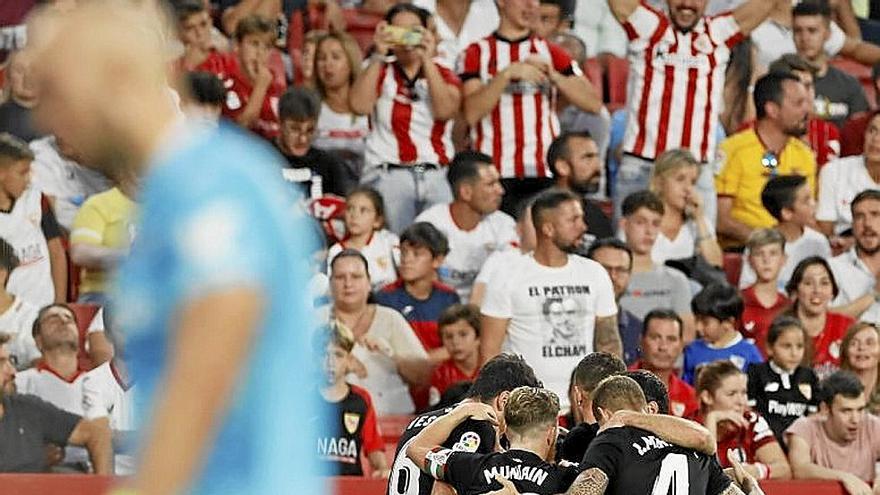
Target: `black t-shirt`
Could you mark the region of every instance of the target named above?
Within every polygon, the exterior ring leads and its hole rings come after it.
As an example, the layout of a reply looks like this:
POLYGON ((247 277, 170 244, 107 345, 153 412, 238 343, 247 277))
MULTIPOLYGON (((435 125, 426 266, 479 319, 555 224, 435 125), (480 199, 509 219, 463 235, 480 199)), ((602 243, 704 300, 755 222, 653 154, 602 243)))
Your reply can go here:
POLYGON ((566 461, 574 463, 579 463, 583 458, 588 448, 598 433, 599 427, 598 423, 588 424, 590 423, 580 423, 571 429, 566 436, 560 447, 559 458, 566 461))
POLYGON ((50 443, 64 446, 81 418, 74 414, 64 411, 33 395, 16 394, 2 397, 3 415, 0 419, 0 472, 43 472, 47 470, 46 455, 46 445, 50 443))
MULTIPOLYGON (((390 474, 387 495, 430 495, 433 489, 434 479, 420 470, 406 455, 406 451, 412 439, 433 421, 451 411, 453 407, 428 412, 414 418, 403 431, 399 440, 390 474)), ((496 443, 496 433, 492 425, 486 421, 477 421, 469 419, 458 425, 442 445, 446 449, 457 451, 485 454, 494 452, 496 443)))
POLYGON ((328 422, 322 429, 318 436, 318 454, 325 466, 328 475, 362 476, 361 453, 368 454, 382 449, 384 445, 382 439, 378 433, 376 414, 369 395, 364 389, 351 385, 349 392, 340 402, 327 402, 327 406, 334 412, 326 417, 328 422))
POLYGON ((780 444, 785 447, 783 432, 798 418, 818 411, 818 380, 814 370, 800 365, 792 374, 785 373, 768 362, 751 365, 748 370, 748 390, 749 404, 766 420, 780 444))
POLYGON ((457 495, 477 495, 501 489, 501 485, 494 479, 496 474, 504 477, 513 483, 519 493, 542 495, 551 495, 565 492, 579 474, 578 465, 568 463, 557 465, 549 464, 533 452, 515 449, 499 453, 483 454, 460 452, 445 449, 432 453, 430 470, 439 474, 442 479, 456 489, 457 495))
POLYGON ((720 495, 732 482, 723 472, 715 457, 665 442, 648 431, 630 427, 620 427, 606 430, 598 435, 591 444, 580 465, 581 469, 599 468, 609 477, 609 484, 605 493, 611 495, 686 493, 690 495, 720 495))
POLYGON ((342 162, 329 153, 311 147, 306 154, 300 157, 283 154, 290 168, 284 169, 283 174, 287 180, 301 185, 305 197, 311 197, 311 191, 315 176, 320 176, 322 194, 334 194, 341 197, 345 197, 351 189, 355 188, 356 182, 342 162))

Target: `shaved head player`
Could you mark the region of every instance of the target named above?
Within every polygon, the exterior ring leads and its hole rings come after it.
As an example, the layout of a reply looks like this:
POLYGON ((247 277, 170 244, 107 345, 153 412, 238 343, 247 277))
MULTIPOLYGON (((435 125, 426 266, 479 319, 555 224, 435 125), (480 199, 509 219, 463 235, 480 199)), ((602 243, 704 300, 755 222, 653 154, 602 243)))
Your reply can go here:
POLYGON ((113 299, 115 324, 125 336, 124 354, 136 386, 136 415, 141 421, 140 465, 131 487, 137 494, 319 493, 313 443, 300 428, 319 413, 305 391, 314 388, 311 375, 298 368, 308 361, 309 306, 302 288, 307 280, 307 229, 304 216, 292 215, 293 199, 280 178, 281 160, 267 147, 241 131, 223 125, 213 130, 191 128, 181 119, 166 81, 167 53, 163 25, 151 3, 92 0, 62 15, 43 14, 28 32, 41 99, 37 120, 111 177, 128 172, 140 177, 138 236, 119 272, 118 289, 113 299))

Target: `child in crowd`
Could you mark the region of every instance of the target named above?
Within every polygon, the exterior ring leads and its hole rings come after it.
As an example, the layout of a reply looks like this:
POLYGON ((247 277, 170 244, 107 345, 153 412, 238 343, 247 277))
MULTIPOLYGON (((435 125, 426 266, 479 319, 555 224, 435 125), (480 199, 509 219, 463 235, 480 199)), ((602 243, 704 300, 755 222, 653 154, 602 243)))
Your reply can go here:
POLYGON ((433 405, 437 404, 444 393, 451 385, 463 381, 472 381, 475 377, 480 368, 479 357, 479 342, 481 325, 479 308, 473 305, 466 305, 456 304, 446 309, 440 317, 438 325, 443 345, 450 357, 439 365, 432 373, 429 404, 433 405))
POLYGON ((771 323, 776 316, 790 304, 789 299, 779 290, 778 277, 785 263, 786 257, 785 251, 786 241, 780 232, 774 229, 756 229, 749 237, 747 243, 747 262, 755 276, 755 282, 741 291, 744 307, 740 320, 742 334, 756 345, 763 356, 767 356, 765 339, 771 323))
POLYGON ((240 20, 235 31, 237 63, 223 81, 228 90, 223 111, 224 115, 268 140, 273 140, 279 133, 278 102, 286 87, 269 68, 269 57, 274 44, 275 32, 275 25, 269 20, 256 15, 251 15, 240 20))
POLYGON ((400 237, 400 255, 398 268, 400 279, 386 286, 375 294, 375 303, 398 310, 408 322, 426 350, 433 363, 440 363, 451 356, 444 347, 438 331, 439 319, 447 308, 460 302, 459 296, 454 289, 439 282, 437 271, 449 251, 448 243, 445 235, 430 223, 418 222, 406 228, 400 237))
POLYGON ((767 350, 770 360, 764 363, 750 365, 748 372, 748 386, 749 406, 753 408, 767 420, 780 445, 785 446, 783 432, 798 418, 817 411, 818 379, 812 369, 801 365, 804 354, 807 336, 804 328, 800 321, 789 316, 780 316, 773 321, 767 334, 767 350))
POLYGON ((215 41, 212 35, 212 21, 210 13, 202 0, 180 0, 174 3, 175 13, 177 17, 179 38, 184 50, 183 54, 178 61, 179 68, 185 71, 204 71, 212 73, 223 79, 228 75, 229 60, 227 56, 215 47, 215 41))
MULTIPOLYGON (((761 198, 763 206, 778 222, 775 228, 781 233, 785 241, 784 247, 786 259, 777 281, 779 290, 783 290, 799 261, 811 256, 831 257, 831 248, 827 237, 812 228, 815 224, 816 203, 805 176, 797 175, 780 175, 769 180, 762 191, 761 198)), ((748 287, 756 281, 755 273, 749 264, 744 264, 740 277, 739 288, 748 287)))
POLYGON ((333 413, 325 414, 326 422, 318 437, 318 448, 319 456, 330 475, 363 476, 361 453, 369 459, 373 477, 387 478, 389 473, 383 441, 378 429, 377 419, 370 395, 365 389, 346 383, 345 378, 355 341, 351 330, 334 320, 316 336, 316 355, 323 357, 324 384, 320 389, 321 396, 333 413))
POLYGON ((696 390, 701 402, 700 415, 703 423, 716 439, 719 463, 726 468, 732 466, 731 459, 739 461, 748 472, 758 480, 769 479, 788 479, 792 474, 784 453, 767 422, 760 414, 747 409, 747 376, 734 364, 728 360, 719 360, 702 366, 697 377, 696 390))
POLYGON ((697 332, 701 337, 690 343, 684 350, 684 362, 683 379, 692 385, 696 377, 696 369, 701 364, 722 359, 732 361, 739 370, 746 370, 751 363, 759 363, 763 360, 755 345, 745 339, 737 330, 737 321, 743 310, 743 301, 735 288, 726 284, 710 284, 700 291, 690 302, 696 321, 697 332))
POLYGON ((327 261, 329 266, 335 256, 345 248, 357 249, 367 258, 373 289, 377 290, 395 281, 397 277, 395 254, 399 245, 399 237, 385 228, 385 213, 384 200, 376 190, 368 187, 357 187, 350 192, 347 198, 344 219, 346 230, 345 238, 329 248, 327 261))

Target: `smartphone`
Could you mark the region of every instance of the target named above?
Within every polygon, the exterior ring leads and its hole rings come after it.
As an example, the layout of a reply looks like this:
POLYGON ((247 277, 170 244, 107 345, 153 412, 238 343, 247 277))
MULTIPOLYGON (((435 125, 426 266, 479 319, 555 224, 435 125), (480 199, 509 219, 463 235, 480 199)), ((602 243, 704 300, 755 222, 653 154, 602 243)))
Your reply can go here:
POLYGON ((422 32, 419 30, 389 25, 384 28, 385 32, 390 35, 391 41, 394 45, 407 46, 416 46, 422 43, 422 32))

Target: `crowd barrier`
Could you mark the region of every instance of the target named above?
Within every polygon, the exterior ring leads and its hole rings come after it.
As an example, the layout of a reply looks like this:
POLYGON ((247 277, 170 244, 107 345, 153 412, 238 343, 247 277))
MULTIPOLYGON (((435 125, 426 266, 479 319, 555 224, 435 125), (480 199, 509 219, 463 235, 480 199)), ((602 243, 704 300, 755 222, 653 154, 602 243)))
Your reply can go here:
MULTIPOLYGON (((102 476, 25 474, 0 474, 0 494, 5 495, 103 495, 113 484, 115 478, 102 476)), ((766 495, 847 495, 840 483, 825 481, 797 480, 795 481, 768 481, 761 483, 766 495)), ((351 477, 337 477, 328 479, 333 495, 385 495, 385 480, 351 477)))

